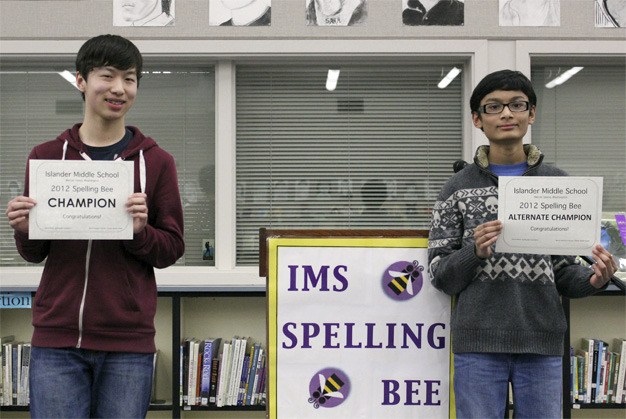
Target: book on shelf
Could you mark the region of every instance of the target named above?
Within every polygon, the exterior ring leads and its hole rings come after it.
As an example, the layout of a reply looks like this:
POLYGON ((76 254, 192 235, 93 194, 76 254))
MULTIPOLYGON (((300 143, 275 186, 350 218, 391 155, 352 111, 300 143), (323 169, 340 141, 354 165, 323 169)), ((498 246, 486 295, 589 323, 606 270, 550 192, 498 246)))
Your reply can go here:
POLYGON ((600 395, 598 399, 597 403, 606 403, 608 398, 608 389, 609 367, 609 360, 610 356, 607 344, 602 351, 602 363, 600 367, 600 395))
POLYGON ((238 401, 238 405, 242 406, 246 406, 246 399, 249 386, 250 378, 253 374, 254 350, 259 345, 250 341, 249 349, 246 354, 246 358, 244 361, 245 377, 246 378, 242 377, 242 385, 240 389, 240 395, 238 401))
POLYGON ((619 403, 617 396, 617 385, 619 368, 620 362, 621 357, 619 352, 613 351, 614 357, 614 366, 612 372, 612 390, 610 403, 619 403))
POLYGON ((29 375, 31 352, 31 344, 28 342, 15 341, 13 336, 6 336, 1 338, 0 352, 2 357, 2 370, 0 380, 0 405, 5 406, 25 406, 29 405, 29 375))
POLYGON ((597 377, 596 381, 597 385, 596 390, 596 395, 594 403, 603 403, 605 395, 604 392, 605 388, 604 383, 605 379, 606 359, 608 344, 600 339, 597 339, 598 343, 597 377))
POLYGON ((573 346, 570 346, 569 356, 570 362, 570 384, 571 382, 570 391, 570 400, 573 404, 578 400, 578 372, 577 359, 574 355, 574 350, 573 346))
POLYGON ((591 403, 592 397, 592 387, 593 367, 592 369, 593 362, 594 344, 594 340, 590 338, 582 338, 581 347, 585 354, 585 371, 586 375, 585 380, 585 385, 586 391, 584 399, 584 403, 591 403))
POLYGON ((248 342, 252 339, 248 338, 241 338, 241 345, 238 359, 238 363, 236 367, 236 383, 232 386, 233 392, 232 394, 231 405, 236 406, 238 403, 241 394, 242 382, 244 375, 245 363, 246 355, 248 351, 249 347, 248 342))
POLYGON ((228 374, 229 374, 228 384, 224 401, 224 406, 232 406, 232 401, 235 383, 237 380, 237 368, 238 364, 241 345, 241 341, 238 336, 234 336, 231 340, 231 344, 232 356, 231 362, 228 374))
POLYGON ((179 361, 180 359, 179 366, 179 405, 183 405, 184 401, 183 389, 184 371, 184 344, 180 343, 182 344, 179 347, 179 361))
POLYGON ((265 405, 266 401, 266 392, 265 390, 267 374, 266 373, 266 356, 264 353, 261 371, 259 375, 258 396, 256 404, 265 405))
POLYGON ((252 397, 251 401, 251 405, 254 405, 258 404, 259 392, 259 385, 260 381, 263 376, 265 365, 265 353, 261 347, 259 353, 259 357, 257 363, 257 369, 254 380, 252 397))
POLYGON ((615 383, 615 403, 626 403, 626 339, 620 338, 613 338, 613 350, 618 354, 619 360, 619 364, 617 368, 617 379, 615 383))
POLYGON ((19 368, 19 364, 21 361, 21 356, 19 353, 18 348, 21 348, 22 342, 16 342, 11 346, 12 360, 11 370, 12 378, 11 376, 12 398, 12 405, 17 405, 17 390, 20 377, 21 373, 21 369, 19 368))
POLYGON ((244 394, 246 388, 246 384, 248 380, 248 372, 250 369, 250 354, 246 352, 243 357, 243 365, 241 369, 241 380, 239 380, 239 388, 237 391, 237 406, 243 406, 243 402, 244 394))
POLYGON ((614 403, 614 373, 616 365, 615 366, 616 358, 616 353, 612 351, 608 351, 608 355, 606 376, 605 380, 606 386, 606 396, 605 403, 614 403))
POLYGON ((188 341, 188 371, 186 383, 187 387, 187 401, 186 405, 191 406, 196 405, 196 396, 195 385, 197 378, 197 367, 199 346, 199 342, 193 338, 188 341))
POLYGON ((626 340, 619 338, 613 338, 612 346, 600 339, 582 338, 581 343, 581 348, 576 350, 571 357, 571 385, 570 389, 574 403, 603 404, 619 404, 626 403, 625 377, 626 373, 626 340), (592 348, 591 353, 588 348, 592 348))
POLYGON ((225 398, 227 397, 227 393, 228 381, 230 369, 232 363, 232 359, 231 342, 225 340, 222 346, 222 350, 220 358, 217 389, 216 402, 216 407, 223 407, 225 404, 225 398))
POLYGON ((251 338, 244 338, 235 336, 230 339, 216 338, 210 338, 199 340, 192 338, 185 338, 180 345, 181 365, 179 370, 181 387, 180 391, 181 399, 181 406, 214 406, 218 407, 231 406, 247 406, 257 404, 263 399, 264 387, 264 371, 265 353, 261 345, 253 342, 251 338))
POLYGON ((25 406, 29 405, 29 373, 30 361, 31 343, 24 343, 19 350, 21 354, 20 361, 18 368, 20 368, 19 381, 17 393, 17 404, 21 406, 25 406))
POLYGON ((246 392, 245 399, 243 405, 252 405, 252 398, 254 383, 254 378, 256 375, 259 356, 261 345, 255 342, 252 346, 251 354, 252 353, 250 370, 246 392))
MULTIPOLYGON (((220 360, 217 356, 212 360, 211 367, 211 377, 209 393, 209 405, 216 405, 216 400, 218 380, 218 375, 220 360)), ((219 344, 217 346, 219 349, 219 344)))
POLYGON ((215 359, 220 346, 221 338, 208 338, 204 340, 201 375, 200 382, 200 405, 204 406, 208 406, 210 401, 210 395, 212 383, 213 377, 212 371, 215 359))
POLYGON ((182 396, 180 405, 187 405, 188 401, 188 387, 187 383, 189 371, 189 357, 190 339, 186 338, 181 344, 181 359, 182 373, 180 379, 180 392, 182 396))
MULTIPOLYGON (((225 354, 219 352, 222 338, 209 338, 200 340, 193 338, 186 338, 181 346, 181 383, 182 405, 187 406, 205 406, 217 404, 217 390, 220 377, 218 367, 220 365, 219 358, 225 354)), ((230 356, 230 345, 226 345, 226 356, 230 356)), ((227 399, 223 399, 225 403, 227 399)))
POLYGON ((201 388, 200 389, 201 381, 202 365, 203 359, 204 341, 200 341, 195 343, 197 352, 196 358, 195 371, 194 384, 193 382, 194 388, 194 392, 195 396, 194 403, 196 405, 201 405, 201 398, 200 394, 201 388))
MULTIPOLYGON (((586 385, 586 355, 579 353, 575 356, 576 360, 577 372, 577 385, 578 389, 577 396, 575 402, 580 403, 585 403, 586 393, 587 390, 586 385)), ((577 352, 581 352, 580 350, 577 352)))
POLYGON ((602 346, 598 339, 592 339, 593 345, 591 364, 592 370, 591 383, 591 398, 589 403, 595 403, 598 390, 598 380, 599 374, 598 367, 599 357, 602 346))
POLYGON ((2 397, 0 400, 3 406, 8 406, 12 405, 12 386, 11 381, 12 373, 11 375, 12 365, 12 343, 15 339, 13 335, 1 337, 1 346, 0 348, 2 356, 2 376, 0 379, 2 386, 2 397))

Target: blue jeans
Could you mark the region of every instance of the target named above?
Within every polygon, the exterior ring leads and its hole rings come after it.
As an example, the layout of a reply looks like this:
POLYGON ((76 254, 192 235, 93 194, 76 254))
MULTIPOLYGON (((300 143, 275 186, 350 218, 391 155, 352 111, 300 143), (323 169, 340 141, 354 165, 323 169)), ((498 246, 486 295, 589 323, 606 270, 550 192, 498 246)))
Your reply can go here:
POLYGON ((71 348, 52 348, 32 347, 29 378, 30 392, 30 412, 32 418, 86 418, 90 417, 105 418, 145 418, 150 401, 153 366, 153 354, 108 352, 71 348))
POLYGON ((514 418, 561 418, 562 390, 562 358, 558 356, 547 356, 530 354, 466 353, 454 354, 454 385, 456 412, 457 418, 503 418, 507 402, 508 383, 512 382, 514 418))

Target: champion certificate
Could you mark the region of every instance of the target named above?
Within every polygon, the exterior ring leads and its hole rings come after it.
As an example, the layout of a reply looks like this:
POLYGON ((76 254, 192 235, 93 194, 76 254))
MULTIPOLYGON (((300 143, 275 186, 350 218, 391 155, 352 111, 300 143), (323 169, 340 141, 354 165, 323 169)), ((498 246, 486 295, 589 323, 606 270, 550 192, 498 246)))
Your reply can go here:
POLYGON ((30 196, 38 203, 31 209, 29 218, 29 239, 133 239, 133 226, 132 217, 126 211, 125 205, 129 195, 133 193, 134 165, 131 161, 34 160, 29 163, 30 196))
POLYGON ((496 243, 496 251, 501 252, 560 255, 590 255, 594 245, 600 242, 602 207, 603 177, 582 177, 500 176, 499 180, 498 199, 498 219, 503 222, 503 229, 496 243))

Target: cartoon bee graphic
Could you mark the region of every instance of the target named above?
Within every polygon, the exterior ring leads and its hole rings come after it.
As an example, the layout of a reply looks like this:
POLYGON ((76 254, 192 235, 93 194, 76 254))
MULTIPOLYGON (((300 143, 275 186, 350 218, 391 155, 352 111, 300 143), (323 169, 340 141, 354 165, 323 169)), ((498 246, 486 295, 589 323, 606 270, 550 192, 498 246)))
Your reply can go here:
POLYGON ((331 398, 336 398, 343 399, 344 395, 339 390, 344 386, 344 382, 334 373, 326 379, 323 374, 318 374, 319 383, 319 387, 313 392, 308 400, 309 403, 313 403, 314 408, 318 408, 331 398))
POLYGON ((392 277, 391 281, 386 285, 397 295, 399 295, 406 290, 409 295, 414 295, 413 282, 419 278, 420 272, 424 270, 424 267, 418 264, 416 260, 411 264, 407 264, 405 268, 401 272, 392 270, 388 270, 389 275, 392 277))

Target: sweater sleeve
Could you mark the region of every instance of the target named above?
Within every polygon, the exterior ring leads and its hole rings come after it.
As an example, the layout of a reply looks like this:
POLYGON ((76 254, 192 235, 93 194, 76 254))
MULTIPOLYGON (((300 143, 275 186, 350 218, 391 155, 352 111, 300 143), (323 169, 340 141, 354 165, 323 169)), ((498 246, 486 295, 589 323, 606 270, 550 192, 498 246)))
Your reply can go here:
POLYGON ((183 235, 184 230, 183 213, 174 159, 167 153, 166 161, 157 175, 155 184, 151 186, 148 192, 148 212, 149 220, 144 230, 134 236, 132 240, 124 241, 125 249, 139 259, 157 268, 164 268, 173 264, 183 255, 185 246, 183 235))
POLYGON ((560 294, 569 298, 579 298, 589 296, 601 291, 603 289, 597 289, 590 284, 590 279, 594 272, 592 269, 579 263, 573 256, 552 256, 552 262, 554 267, 555 277, 555 282, 560 294))
POLYGON ((460 210, 454 193, 447 193, 445 187, 434 206, 428 247, 429 271, 432 285, 449 295, 454 295, 459 293, 471 283, 482 260, 475 255, 473 240, 463 240, 465 231, 463 223, 463 215, 460 210))

